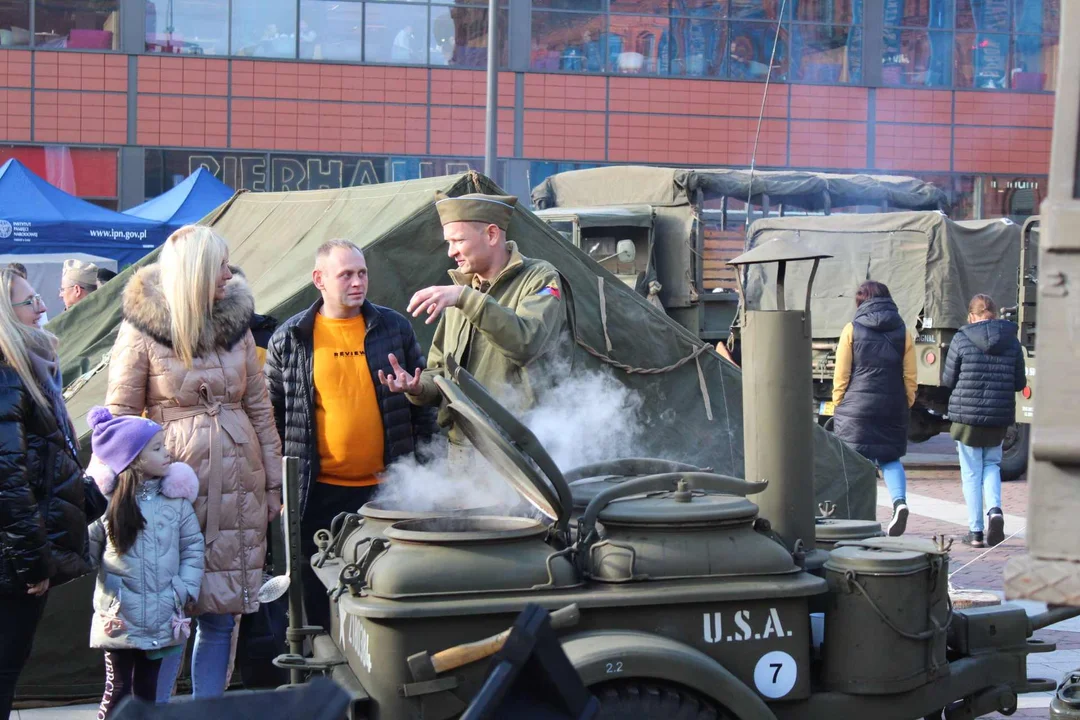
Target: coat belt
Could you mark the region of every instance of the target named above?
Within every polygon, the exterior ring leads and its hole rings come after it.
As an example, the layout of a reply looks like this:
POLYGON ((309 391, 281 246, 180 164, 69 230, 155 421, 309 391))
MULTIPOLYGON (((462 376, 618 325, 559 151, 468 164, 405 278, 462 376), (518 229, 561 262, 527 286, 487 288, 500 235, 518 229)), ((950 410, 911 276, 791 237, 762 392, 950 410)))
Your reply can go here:
POLYGON ((208 386, 204 385, 199 389, 200 405, 166 407, 156 406, 148 409, 148 416, 157 423, 164 424, 183 419, 206 415, 210 418, 211 424, 206 526, 204 531, 205 543, 208 545, 216 540, 220 534, 223 474, 222 440, 220 432, 224 431, 228 435, 234 444, 246 444, 248 440, 245 430, 234 415, 225 411, 243 410, 243 403, 222 403, 211 398, 208 386))

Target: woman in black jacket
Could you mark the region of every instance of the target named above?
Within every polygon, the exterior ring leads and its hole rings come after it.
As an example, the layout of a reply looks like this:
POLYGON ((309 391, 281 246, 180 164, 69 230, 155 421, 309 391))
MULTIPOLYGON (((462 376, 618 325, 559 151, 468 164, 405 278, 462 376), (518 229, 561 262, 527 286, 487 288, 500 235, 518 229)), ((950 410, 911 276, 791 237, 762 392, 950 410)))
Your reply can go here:
POLYGON ((30 653, 34 632, 44 610, 48 589, 90 572, 87 525, 101 515, 107 502, 86 478, 77 459, 77 437, 63 400, 55 337, 36 326, 46 307, 29 283, 9 268, 0 271, 0 382, 0 592, 0 719, 8 718, 18 677, 30 653))
POLYGON ((1015 323, 997 318, 997 306, 989 296, 979 293, 969 303, 968 324, 960 328, 953 339, 947 355, 942 384, 952 389, 947 413, 952 423, 950 434, 957 443, 961 469, 962 487, 969 515, 969 532, 961 541, 977 548, 997 545, 1004 540, 1004 518, 1001 506, 1001 475, 1002 445, 1007 430, 1015 421, 1015 394, 1026 387, 1026 364, 1015 323), (988 508, 985 524, 983 513, 984 507, 988 508))
POLYGON ((909 511, 906 501, 906 475, 900 459, 906 452, 909 410, 915 399, 917 385, 915 356, 913 342, 887 287, 881 282, 865 281, 856 291, 856 309, 853 320, 843 328, 837 347, 833 382, 834 434, 880 468, 893 503, 893 512, 887 530, 890 537, 904 534, 909 511))

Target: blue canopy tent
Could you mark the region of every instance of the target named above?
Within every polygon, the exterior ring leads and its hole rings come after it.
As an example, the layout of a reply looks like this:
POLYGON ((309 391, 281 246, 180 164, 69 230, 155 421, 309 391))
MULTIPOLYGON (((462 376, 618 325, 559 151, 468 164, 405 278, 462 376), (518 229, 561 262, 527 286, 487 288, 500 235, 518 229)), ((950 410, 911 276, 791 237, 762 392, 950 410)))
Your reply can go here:
POLYGON ((160 223, 112 211, 77 198, 50 184, 30 171, 16 159, 10 159, 0 167, 0 254, 34 255, 84 253, 112 259, 121 267, 135 262, 163 242, 168 233, 168 227, 160 223))
POLYGON ((172 230, 184 225, 198 222, 232 197, 234 191, 201 166, 198 170, 170 190, 142 204, 125 211, 125 214, 151 221, 164 223, 172 230))

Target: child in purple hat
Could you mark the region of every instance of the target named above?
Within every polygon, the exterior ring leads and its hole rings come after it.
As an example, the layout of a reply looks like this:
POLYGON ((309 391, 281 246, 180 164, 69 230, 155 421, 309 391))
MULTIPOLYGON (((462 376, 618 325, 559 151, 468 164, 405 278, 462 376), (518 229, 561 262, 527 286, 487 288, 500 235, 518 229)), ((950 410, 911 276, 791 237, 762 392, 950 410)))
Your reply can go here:
POLYGON ((132 695, 154 703, 161 659, 172 652, 181 652, 190 631, 190 620, 185 615, 185 606, 198 597, 203 574, 204 541, 192 503, 198 495, 198 477, 185 463, 173 462, 165 446, 162 427, 149 419, 133 416, 114 417, 105 407, 94 407, 87 416, 92 432, 92 456, 87 471, 110 501, 106 515, 91 527, 91 557, 99 566, 94 598, 94 614, 91 630, 91 647, 105 650, 106 687, 97 717, 108 718, 125 696, 132 695))

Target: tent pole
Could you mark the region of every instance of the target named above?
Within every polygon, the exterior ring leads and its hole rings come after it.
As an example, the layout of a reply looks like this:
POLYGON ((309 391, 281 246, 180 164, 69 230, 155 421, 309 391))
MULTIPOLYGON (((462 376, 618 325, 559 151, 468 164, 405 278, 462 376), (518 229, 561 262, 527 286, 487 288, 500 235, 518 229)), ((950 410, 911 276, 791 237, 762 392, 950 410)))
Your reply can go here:
POLYGON ((486 176, 494 180, 497 151, 497 106, 498 76, 498 0, 489 0, 488 4, 487 61, 487 89, 485 133, 485 149, 484 172, 486 176))

